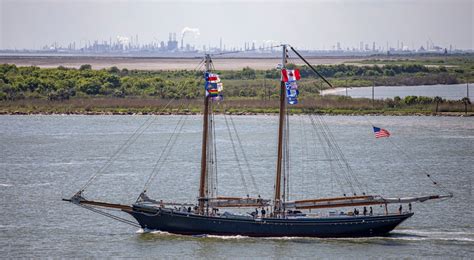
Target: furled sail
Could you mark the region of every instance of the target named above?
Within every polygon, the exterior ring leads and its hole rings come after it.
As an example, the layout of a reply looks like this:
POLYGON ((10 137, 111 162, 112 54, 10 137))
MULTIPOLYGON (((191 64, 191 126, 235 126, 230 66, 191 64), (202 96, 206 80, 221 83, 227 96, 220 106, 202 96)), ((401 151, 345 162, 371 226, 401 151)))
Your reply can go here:
POLYGON ((287 209, 303 209, 326 208, 344 207, 357 206, 374 205, 381 204, 400 203, 423 202, 428 200, 437 199, 448 198, 452 197, 452 193, 448 195, 435 195, 416 197, 394 198, 386 198, 376 195, 358 196, 344 197, 328 198, 307 200, 289 201, 284 203, 284 207, 287 209))
POLYGON ((243 198, 235 197, 217 197, 215 198, 210 198, 208 199, 208 203, 210 207, 264 207, 269 206, 271 205, 271 201, 267 199, 257 198, 253 198, 247 197, 243 198))

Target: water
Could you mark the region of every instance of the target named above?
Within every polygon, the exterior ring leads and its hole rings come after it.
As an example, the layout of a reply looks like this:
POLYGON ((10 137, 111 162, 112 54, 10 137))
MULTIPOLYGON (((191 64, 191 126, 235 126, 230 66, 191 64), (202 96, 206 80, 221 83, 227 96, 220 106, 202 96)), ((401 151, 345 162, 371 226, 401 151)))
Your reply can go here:
MULTIPOLYGON (((450 85, 430 85, 408 86, 378 86, 374 88, 374 98, 377 99, 393 98, 396 96, 403 98, 406 96, 423 96, 432 97, 439 96, 448 100, 459 100, 467 96, 467 84, 454 84, 450 85)), ((372 98, 372 87, 362 87, 358 88, 347 88, 347 95, 356 98, 372 98)), ((346 95, 346 88, 337 88, 323 91, 324 95, 330 94, 335 95, 346 95)), ((472 82, 469 86, 469 95, 472 99, 472 82)))
MULTIPOLYGON (((81 187, 93 173, 99 170, 108 159, 149 116, 1 116, 0 121, 0 255, 4 258, 67 258, 72 257, 117 258, 246 258, 250 257, 279 258, 293 257, 318 258, 474 258, 474 231, 472 185, 474 149, 474 119, 463 117, 385 117, 323 116, 358 177, 372 191, 386 196, 431 194, 438 192, 423 173, 427 169, 446 188, 454 192, 454 199, 414 204, 415 215, 386 237, 346 239, 213 237, 188 237, 159 232, 145 232, 62 201, 62 197, 69 197, 81 187), (389 139, 374 139, 371 124, 388 129, 393 134, 389 139)), ((243 195, 248 191, 252 196, 258 191, 264 197, 271 197, 275 167, 277 120, 276 116, 232 116, 240 136, 254 179, 249 176, 244 160, 239 157, 244 173, 245 187, 236 165, 223 116, 216 116, 219 163, 218 191, 220 195, 243 195)), ((84 192, 87 198, 127 204, 133 202, 140 192, 157 158, 181 116, 161 116, 84 192)), ((292 162, 290 196, 295 199, 342 194, 335 174, 330 174, 329 163, 324 157, 307 116, 291 117, 292 162)), ((197 116, 186 116, 186 122, 181 133, 149 191, 150 197, 176 201, 194 201, 197 193, 200 158, 201 118, 197 116)))

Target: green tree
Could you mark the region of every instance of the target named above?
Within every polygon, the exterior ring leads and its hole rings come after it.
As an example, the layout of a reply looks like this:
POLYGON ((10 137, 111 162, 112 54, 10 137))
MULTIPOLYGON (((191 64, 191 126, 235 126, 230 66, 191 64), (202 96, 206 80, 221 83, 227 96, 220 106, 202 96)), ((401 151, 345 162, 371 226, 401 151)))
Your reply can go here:
POLYGON ((93 67, 89 64, 84 64, 80 66, 79 70, 91 70, 92 68, 93 67))
POLYGON ((384 69, 384 75, 387 76, 395 76, 395 71, 392 69, 384 69))
POLYGON ((406 96, 404 99, 404 103, 408 105, 412 105, 417 103, 417 96, 406 96))
POLYGON ((441 97, 437 96, 435 96, 433 100, 436 104, 436 113, 438 113, 439 103, 442 103, 443 101, 443 99, 441 97))
POLYGON ((101 88, 102 85, 98 79, 94 78, 89 78, 91 79, 81 79, 79 83, 79 89, 80 91, 89 95, 96 95, 100 94, 101 88))
POLYGON ((471 102, 469 98, 467 97, 465 97, 461 99, 461 101, 464 105, 465 111, 466 116, 467 114, 467 106, 471 104, 471 102))
POLYGON ((253 69, 249 67, 246 67, 242 69, 241 74, 241 78, 244 79, 255 79, 256 77, 256 71, 253 69))
POLYGON ((115 74, 117 75, 121 73, 119 72, 121 72, 119 68, 115 66, 114 66, 108 69, 109 74, 110 73, 115 74))

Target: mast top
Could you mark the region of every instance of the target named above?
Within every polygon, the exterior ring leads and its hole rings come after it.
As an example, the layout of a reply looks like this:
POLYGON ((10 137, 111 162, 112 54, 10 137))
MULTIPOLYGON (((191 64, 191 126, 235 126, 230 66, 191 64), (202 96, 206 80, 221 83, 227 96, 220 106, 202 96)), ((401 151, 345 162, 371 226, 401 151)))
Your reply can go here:
POLYGON ((206 72, 211 70, 210 67, 212 61, 211 58, 210 54, 205 54, 204 63, 205 61, 205 68, 206 72))

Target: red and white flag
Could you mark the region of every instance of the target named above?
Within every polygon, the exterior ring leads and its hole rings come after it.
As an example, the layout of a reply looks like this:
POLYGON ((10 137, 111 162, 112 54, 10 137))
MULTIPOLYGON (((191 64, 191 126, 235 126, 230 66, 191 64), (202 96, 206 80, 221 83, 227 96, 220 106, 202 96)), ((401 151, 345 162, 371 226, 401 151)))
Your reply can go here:
POLYGON ((300 73, 298 69, 291 70, 283 69, 281 70, 282 74, 282 81, 284 82, 295 81, 300 80, 301 76, 300 77, 300 73))
POLYGON ((386 137, 390 137, 390 133, 386 130, 378 127, 373 126, 373 130, 375 134, 376 139, 377 138, 386 137))

